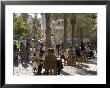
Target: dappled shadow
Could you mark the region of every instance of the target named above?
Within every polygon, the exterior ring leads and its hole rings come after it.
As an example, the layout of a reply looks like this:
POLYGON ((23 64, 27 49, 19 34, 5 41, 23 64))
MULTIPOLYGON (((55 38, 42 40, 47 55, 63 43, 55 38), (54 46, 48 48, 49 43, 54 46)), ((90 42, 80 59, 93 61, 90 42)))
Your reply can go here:
POLYGON ((77 74, 84 75, 97 75, 97 71, 88 70, 86 69, 82 69, 84 70, 80 70, 76 72, 77 74))
POLYGON ((12 63, 14 64, 14 67, 18 67, 19 63, 17 62, 12 63))
POLYGON ((89 71, 86 70, 85 72, 91 75, 97 75, 97 71, 93 71, 89 70, 89 71))
POLYGON ((93 59, 86 59, 85 63, 92 64, 93 64, 97 65, 97 61, 93 59))
POLYGON ((25 68, 29 67, 30 66, 26 63, 21 65, 25 68))
POLYGON ((79 69, 89 68, 91 68, 87 65, 83 64, 81 65, 71 66, 76 68, 79 69))
POLYGON ((87 65, 84 64, 80 65, 84 68, 91 68, 87 65))
POLYGON ((29 64, 27 63, 24 64, 20 62, 16 62, 18 63, 14 63, 14 67, 18 67, 20 63, 22 66, 22 67, 26 68, 29 67, 29 64))
POLYGON ((66 75, 72 75, 68 73, 62 70, 61 69, 61 74, 66 75))
POLYGON ((73 67, 77 68, 76 74, 85 75, 97 75, 97 71, 89 70, 87 69, 91 68, 87 65, 83 64, 81 65, 77 65, 73 67))
POLYGON ((64 64, 66 65, 62 65, 65 66, 71 66, 67 64, 64 64))

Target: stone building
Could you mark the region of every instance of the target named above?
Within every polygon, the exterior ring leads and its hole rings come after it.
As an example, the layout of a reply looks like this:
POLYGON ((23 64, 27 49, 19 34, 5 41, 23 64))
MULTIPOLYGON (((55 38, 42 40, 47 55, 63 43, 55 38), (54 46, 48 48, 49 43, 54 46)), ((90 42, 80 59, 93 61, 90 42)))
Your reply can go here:
POLYGON ((52 39, 53 43, 57 44, 61 42, 63 40, 64 28, 64 19, 58 19, 56 20, 52 20, 50 26, 51 27, 52 39))

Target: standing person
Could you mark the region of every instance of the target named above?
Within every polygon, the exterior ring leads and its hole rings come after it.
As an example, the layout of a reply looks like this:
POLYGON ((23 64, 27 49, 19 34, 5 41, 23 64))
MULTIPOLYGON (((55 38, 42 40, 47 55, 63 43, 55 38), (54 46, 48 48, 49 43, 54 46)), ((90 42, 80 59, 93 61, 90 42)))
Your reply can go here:
POLYGON ((57 55, 59 55, 60 49, 60 44, 58 44, 56 45, 57 55))
POLYGON ((26 42, 26 61, 27 65, 29 62, 30 50, 30 43, 28 42, 26 42))
POLYGON ((81 56, 80 50, 78 46, 76 46, 75 52, 76 56, 80 56, 79 57, 81 56))
POLYGON ((81 52, 83 56, 84 59, 85 57, 84 58, 85 55, 85 46, 82 40, 81 42, 81 52))
POLYGON ((42 58, 44 54, 45 51, 43 49, 43 44, 41 44, 40 51, 40 58, 42 58))
POLYGON ((43 61, 40 59, 39 58, 38 65, 39 63, 38 68, 37 75, 41 75, 42 74, 41 71, 42 73, 43 61))
POLYGON ((57 61, 57 74, 60 75, 61 71, 62 68, 63 70, 63 66, 62 61, 60 56, 58 56, 57 61))
POLYGON ((41 75, 42 68, 43 64, 41 59, 39 58, 38 51, 35 51, 33 55, 33 70, 35 75, 41 75), (36 71, 36 72, 35 73, 35 71, 36 71))
POLYGON ((90 48, 87 44, 85 47, 85 51, 86 57, 89 57, 90 48))
POLYGON ((46 44, 44 43, 42 48, 43 54, 43 58, 45 56, 46 48, 46 44))
POLYGON ((36 42, 36 51, 40 52, 40 43, 38 42, 36 42))
MULTIPOLYGON (((57 58, 57 64, 56 62, 57 70, 57 74, 60 75, 61 71, 63 68, 62 60, 61 59, 60 54, 57 58)), ((54 49, 51 49, 51 52, 55 55, 54 49)), ((64 54, 64 53, 63 52, 63 54, 64 54)))
POLYGON ((33 55, 33 61, 32 66, 33 68, 33 72, 36 76, 36 74, 38 70, 38 58, 37 60, 35 55, 33 55))
POLYGON ((60 55, 63 60, 64 58, 64 49, 62 47, 60 55))
POLYGON ((14 41, 14 46, 13 44, 14 52, 14 61, 13 59, 14 63, 14 66, 16 66, 17 62, 17 58, 18 60, 17 55, 17 48, 16 41, 14 41))
POLYGON ((26 64, 26 59, 25 61, 26 57, 26 48, 24 44, 23 43, 22 41, 20 47, 21 60, 22 65, 25 64, 26 64))
POLYGON ((76 45, 75 49, 76 59, 79 64, 82 64, 82 59, 81 55, 80 48, 76 45))
POLYGON ((85 47, 83 41, 81 41, 81 50, 85 50, 85 47))
MULTIPOLYGON (((66 60, 64 53, 64 49, 62 44, 62 47, 60 51, 62 51, 60 53, 61 61, 61 63, 63 59, 64 61, 65 62, 65 58, 66 60)), ((65 64, 65 63, 64 63, 64 64, 65 64)))

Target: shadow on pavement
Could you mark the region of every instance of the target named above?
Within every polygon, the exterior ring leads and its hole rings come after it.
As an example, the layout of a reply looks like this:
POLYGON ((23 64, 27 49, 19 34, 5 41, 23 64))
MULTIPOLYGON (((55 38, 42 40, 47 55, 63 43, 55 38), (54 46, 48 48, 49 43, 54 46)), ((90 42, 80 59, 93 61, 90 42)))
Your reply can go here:
POLYGON ((78 71, 75 73, 82 75, 97 75, 97 71, 87 70, 88 69, 85 69, 78 71))
POLYGON ((15 63, 14 61, 14 67, 18 67, 19 63, 15 63))
POLYGON ((85 75, 97 75, 97 71, 90 70, 86 69, 90 67, 89 66, 82 64, 83 65, 78 65, 74 67, 78 69, 76 72, 76 74, 85 75))
POLYGON ((66 75, 72 75, 68 73, 62 70, 61 69, 61 74, 66 75))
POLYGON ((76 72, 76 74, 85 75, 97 75, 97 71, 89 70, 87 69, 90 68, 88 65, 82 64, 83 65, 79 65, 73 66, 78 69, 76 72))
POLYGON ((71 66, 76 68, 79 69, 89 68, 91 68, 87 65, 83 64, 81 65, 71 66))
POLYGON ((97 65, 97 61, 93 59, 88 60, 87 58, 85 62, 85 63, 92 64, 93 64, 97 65))
POLYGON ((23 64, 21 65, 25 68, 29 67, 29 65, 27 64, 23 64))
MULTIPOLYGON (((28 63, 23 64, 22 62, 21 65, 22 63, 22 67, 26 68, 30 66, 29 65, 28 63)), ((20 63, 18 61, 17 63, 14 63, 14 67, 18 67, 20 63)))

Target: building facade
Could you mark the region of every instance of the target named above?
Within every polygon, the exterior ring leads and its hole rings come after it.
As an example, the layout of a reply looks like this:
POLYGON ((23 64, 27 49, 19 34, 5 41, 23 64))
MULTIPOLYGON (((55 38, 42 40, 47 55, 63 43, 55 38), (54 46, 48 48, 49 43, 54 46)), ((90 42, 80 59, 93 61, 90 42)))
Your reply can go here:
POLYGON ((52 36, 52 40, 54 44, 58 44, 59 43, 63 40, 64 30, 64 19, 58 19, 56 20, 52 20, 51 23, 50 28, 51 26, 51 33, 55 35, 52 36))

